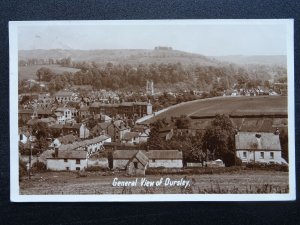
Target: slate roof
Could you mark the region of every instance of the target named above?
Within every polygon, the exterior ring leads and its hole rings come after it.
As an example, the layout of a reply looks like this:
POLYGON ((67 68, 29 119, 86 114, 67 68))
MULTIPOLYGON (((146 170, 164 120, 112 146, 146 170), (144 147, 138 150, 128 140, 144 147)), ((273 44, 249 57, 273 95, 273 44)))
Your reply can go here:
POLYGON ((151 159, 182 159, 183 157, 183 155, 181 151, 177 150, 150 150, 146 153, 150 160, 151 159))
POLYGON ((70 135, 66 135, 58 138, 58 140, 59 140, 61 144, 70 144, 74 142, 75 142, 76 138, 77 137, 72 134, 68 134, 70 135))
POLYGON ((139 133, 137 132, 126 132, 124 135, 123 139, 126 140, 131 140, 131 139, 139 137, 139 133))
POLYGON ((135 158, 137 158, 140 163, 144 166, 146 166, 149 161, 149 159, 142 151, 138 151, 135 156, 135 158))
POLYGON ((183 157, 182 152, 178 150, 151 150, 147 151, 143 150, 115 150, 113 153, 113 159, 130 159, 139 151, 140 151, 144 154, 150 159, 182 159, 183 157))
POLYGON ((87 155, 87 152, 86 151, 72 150, 68 150, 64 151, 58 151, 58 157, 56 158, 65 159, 86 159, 87 155))
POLYGON ((236 149, 239 150, 239 149, 244 150, 281 150, 279 135, 276 135, 272 133, 258 132, 238 132, 238 133, 235 137, 236 149), (256 137, 257 134, 259 134, 260 138, 256 137))
POLYGON ((66 150, 74 150, 78 148, 85 147, 89 145, 98 143, 106 140, 111 138, 105 135, 102 135, 92 139, 88 139, 83 141, 78 142, 74 142, 70 144, 62 145, 59 148, 59 150, 65 151, 66 150))
POLYGON ((85 107, 81 107, 78 111, 89 111, 89 106, 83 106, 85 107))

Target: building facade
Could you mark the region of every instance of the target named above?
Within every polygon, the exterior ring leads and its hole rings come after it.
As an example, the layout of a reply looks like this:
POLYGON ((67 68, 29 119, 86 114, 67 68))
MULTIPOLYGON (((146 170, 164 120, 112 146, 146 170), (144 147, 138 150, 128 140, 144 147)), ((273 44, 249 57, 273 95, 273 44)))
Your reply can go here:
POLYGON ((251 132, 238 132, 235 136, 236 156, 241 159, 243 163, 287 163, 282 157, 282 151, 279 136, 279 134, 260 132, 261 133, 251 132))

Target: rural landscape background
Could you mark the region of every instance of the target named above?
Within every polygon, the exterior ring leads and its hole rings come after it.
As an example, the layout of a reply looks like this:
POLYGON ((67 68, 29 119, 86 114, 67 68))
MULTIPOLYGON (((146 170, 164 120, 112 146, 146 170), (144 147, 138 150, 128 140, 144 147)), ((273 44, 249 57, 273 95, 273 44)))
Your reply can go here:
MULTIPOLYGON (((287 71, 285 55, 250 55, 206 56, 199 54, 176 50, 168 46, 157 46, 153 49, 75 50, 70 49, 28 50, 19 50, 18 74, 19 78, 18 90, 19 98, 19 170, 21 194, 116 194, 191 193, 198 194, 221 193, 289 193, 288 167, 287 71), (111 187, 111 181, 115 177, 125 180, 144 176, 150 179, 170 177, 176 180, 184 177, 192 181, 192 186, 187 189, 176 187, 133 188, 127 187, 111 187), (238 149, 237 135, 253 135, 252 141, 258 141, 258 145, 252 143, 251 149, 238 149), (80 158, 77 153, 86 151, 85 156, 80 158), (67 164, 74 159, 74 166, 67 164)), ((251 146, 246 140, 241 144, 251 146)))

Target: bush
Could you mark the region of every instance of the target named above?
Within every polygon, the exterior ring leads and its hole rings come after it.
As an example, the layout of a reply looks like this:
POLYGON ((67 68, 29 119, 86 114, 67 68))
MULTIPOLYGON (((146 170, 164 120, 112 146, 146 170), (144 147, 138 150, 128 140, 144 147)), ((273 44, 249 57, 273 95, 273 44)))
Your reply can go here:
POLYGON ((276 163, 272 164, 262 163, 248 163, 247 165, 246 163, 246 168, 248 169, 252 169, 269 170, 273 170, 277 171, 288 172, 289 170, 289 169, 288 165, 284 164, 280 164, 276 163))
POLYGON ((240 160, 237 156, 236 158, 236 155, 233 153, 226 153, 228 154, 224 154, 223 158, 222 158, 224 163, 226 167, 233 166, 241 166, 242 164, 241 158, 240 160))
POLYGON ((46 165, 42 162, 36 162, 34 163, 33 163, 32 167, 32 171, 37 172, 43 172, 47 170, 46 165))

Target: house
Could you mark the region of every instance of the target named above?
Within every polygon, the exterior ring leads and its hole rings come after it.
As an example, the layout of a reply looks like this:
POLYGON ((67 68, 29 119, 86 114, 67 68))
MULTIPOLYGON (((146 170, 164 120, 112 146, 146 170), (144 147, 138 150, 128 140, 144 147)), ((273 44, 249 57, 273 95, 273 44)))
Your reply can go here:
POLYGON ((49 147, 53 148, 55 147, 59 147, 63 144, 64 145, 68 144, 72 144, 74 142, 79 138, 73 135, 74 134, 70 134, 68 135, 59 137, 54 139, 52 143, 51 143, 49 147))
POLYGON ((66 125, 60 124, 55 124, 51 126, 50 125, 50 129, 54 131, 56 133, 58 133, 63 136, 70 134, 72 134, 77 136, 80 138, 84 139, 89 137, 90 136, 90 132, 89 130, 84 123, 74 123, 69 124, 64 124, 66 125))
POLYGON ((83 119, 89 117, 90 113, 89 111, 89 107, 88 106, 85 106, 81 107, 78 111, 78 115, 83 119))
POLYGON ((143 116, 152 114, 152 104, 149 102, 124 102, 117 104, 106 104, 99 102, 95 102, 90 105, 90 114, 92 115, 103 114, 111 116, 113 116, 117 114, 122 115, 125 117, 131 118, 138 117, 143 117, 143 116))
POLYGON ((65 107, 60 107, 56 109, 54 115, 55 113, 55 115, 57 119, 57 124, 66 124, 68 122, 72 121, 72 115, 71 110, 65 107))
POLYGON ((19 109, 18 116, 19 117, 18 119, 25 123, 29 121, 29 120, 34 118, 38 118, 38 119, 51 117, 53 114, 54 113, 50 110, 40 109, 32 110, 34 109, 21 109, 20 111, 19 109))
POLYGON ((58 149, 59 151, 72 150, 84 150, 88 152, 90 154, 100 151, 104 149, 103 146, 105 142, 111 142, 111 138, 110 137, 105 135, 101 135, 92 139, 88 139, 83 141, 74 142, 70 144, 61 145, 58 149))
POLYGON ((64 135, 69 134, 71 133, 80 136, 78 137, 84 139, 89 137, 90 136, 90 132, 89 130, 84 123, 70 123, 72 124, 67 124, 63 126, 62 130, 64 135))
POLYGON ((113 153, 113 168, 115 169, 126 170, 127 172, 132 170, 132 167, 128 169, 128 166, 132 166, 132 161, 135 169, 142 169, 142 165, 145 169, 150 168, 183 168, 183 163, 182 161, 183 157, 182 152, 177 150, 147 150, 149 151, 141 150, 115 150, 113 153), (139 161, 142 164, 136 163, 133 162, 139 161), (140 159, 143 159, 142 163, 140 159))
POLYGON ((182 168, 183 166, 183 155, 181 151, 177 150, 150 150, 146 152, 146 154, 149 159, 149 168, 157 168, 161 167, 166 168, 182 168))
POLYGON ((164 127, 159 130, 159 137, 166 140, 167 141, 171 139, 173 137, 174 133, 174 126, 170 124, 170 125, 164 127))
POLYGON ((258 133, 254 132, 238 132, 235 136, 236 156, 241 159, 243 163, 257 162, 262 163, 287 163, 282 157, 282 151, 279 136, 278 134, 261 132, 258 133))
POLYGON ((139 151, 127 162, 126 166, 126 170, 127 174, 132 175, 145 175, 146 170, 149 162, 149 158, 141 151, 139 151))
POLYGON ((142 125, 138 125, 136 124, 132 129, 132 131, 138 132, 139 134, 139 143, 146 143, 148 140, 150 133, 150 129, 146 126, 142 125))
POLYGON ((122 139, 122 143, 138 144, 140 143, 139 137, 140 133, 138 132, 126 132, 123 137, 122 139))
POLYGON ((75 93, 68 91, 60 91, 54 94, 54 98, 57 102, 62 103, 66 103, 70 101, 73 101, 75 96, 75 93))
POLYGON ((87 168, 87 158, 88 156, 87 151, 73 150, 67 150, 63 151, 55 151, 54 156, 54 157, 47 158, 47 170, 64 171, 64 170, 71 171, 79 171, 83 170, 87 168))
POLYGON ((106 115, 100 115, 100 121, 105 123, 106 122, 112 123, 110 122, 112 122, 112 118, 106 115))

